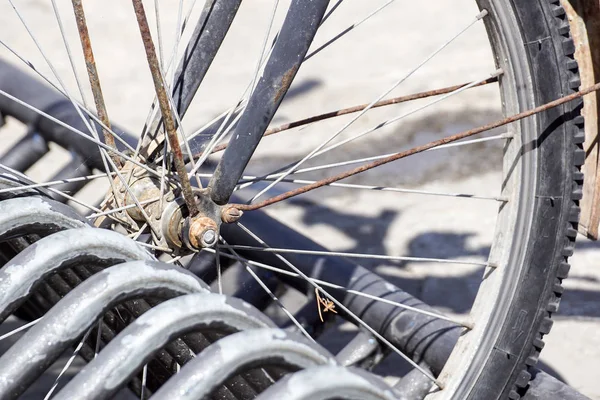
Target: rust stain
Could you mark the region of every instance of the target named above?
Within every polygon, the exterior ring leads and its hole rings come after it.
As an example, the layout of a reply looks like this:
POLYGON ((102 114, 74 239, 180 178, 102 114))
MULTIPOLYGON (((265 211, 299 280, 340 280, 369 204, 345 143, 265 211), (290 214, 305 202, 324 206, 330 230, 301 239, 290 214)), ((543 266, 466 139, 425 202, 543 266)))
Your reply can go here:
POLYGON ((198 249, 202 248, 202 240, 203 236, 207 231, 211 230, 217 232, 218 228, 217 224, 211 219, 202 215, 201 217, 196 218, 191 222, 189 232, 189 241, 191 245, 198 249))
MULTIPOLYGON (((98 117, 107 128, 111 130, 111 126, 104 100, 98 72, 92 47, 83 7, 81 0, 72 0, 72 3, 80 39, 85 60, 90 84, 96 107, 98 117)), ((106 145, 110 146, 111 148, 116 149, 114 138, 107 129, 103 128, 103 134, 106 145)), ((121 160, 117 154, 110 152, 111 159, 118 168, 122 166, 121 160)))
POLYGON ((222 210, 221 215, 222 221, 225 223, 232 223, 236 222, 240 219, 243 214, 243 212, 238 209, 234 207, 227 207, 222 210))
POLYGON ((298 65, 295 65, 285 73, 282 78, 279 88, 275 94, 274 99, 276 103, 280 102, 282 98, 285 94, 289 88, 297 72, 299 67, 298 65))

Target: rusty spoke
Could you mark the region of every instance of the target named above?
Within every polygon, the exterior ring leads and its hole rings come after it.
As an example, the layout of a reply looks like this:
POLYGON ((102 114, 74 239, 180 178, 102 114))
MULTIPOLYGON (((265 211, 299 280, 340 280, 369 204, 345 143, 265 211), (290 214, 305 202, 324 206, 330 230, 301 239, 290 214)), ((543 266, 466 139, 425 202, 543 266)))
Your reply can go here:
MULTIPOLYGON (((262 137, 269 136, 277 133, 324 120, 354 113, 362 111, 370 105, 362 104, 313 116, 284 124, 268 129, 262 137)), ((430 97, 447 94, 463 88, 471 83, 464 83, 438 89, 420 92, 380 101, 374 104, 371 108, 378 108, 430 97)), ((483 86, 498 82, 498 77, 491 77, 472 86, 471 88, 483 86)), ((227 149, 227 142, 215 147, 211 153, 216 153, 227 149)), ((203 153, 199 153, 194 157, 199 157, 203 153)))
POLYGON ((234 208, 241 211, 249 211, 259 209, 264 207, 302 194, 375 168, 406 157, 426 151, 430 149, 450 143, 494 129, 520 120, 561 105, 582 97, 590 93, 600 90, 600 82, 590 87, 540 106, 482 126, 453 135, 448 136, 392 155, 383 159, 369 163, 347 171, 296 189, 289 191, 255 204, 231 204, 228 208, 234 208))
MULTIPOLYGON (((73 9, 85 60, 90 84, 95 103, 98 116, 104 125, 103 132, 105 143, 111 148, 116 149, 114 138, 110 132, 111 126, 106 107, 103 95, 98 72, 92 47, 83 6, 81 0, 72 0, 73 9)), ((121 160, 117 155, 113 154, 110 156, 117 167, 121 167, 121 160)))
POLYGON ((187 173, 178 137, 174 118, 170 107, 169 100, 166 90, 166 84, 163 77, 150 31, 143 4, 141 0, 132 0, 146 54, 162 116, 169 143, 173 156, 176 170, 181 186, 182 194, 187 206, 190 216, 194 216, 198 214, 198 210, 187 173))

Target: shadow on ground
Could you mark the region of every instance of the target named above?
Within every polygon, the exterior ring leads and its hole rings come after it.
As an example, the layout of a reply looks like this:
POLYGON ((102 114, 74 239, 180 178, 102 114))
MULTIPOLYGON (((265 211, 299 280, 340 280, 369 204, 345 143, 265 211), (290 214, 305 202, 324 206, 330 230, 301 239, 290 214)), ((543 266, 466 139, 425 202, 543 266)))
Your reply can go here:
MULTIPOLYGON (((385 272, 391 266, 403 269, 410 263, 404 261, 392 262, 385 260, 361 259, 360 264, 376 272, 403 290, 433 306, 459 314, 468 313, 475 298, 483 272, 483 268, 479 268, 468 274, 418 279, 412 279, 385 272), (383 270, 379 269, 380 265, 389 267, 383 270)), ((391 224, 399 214, 396 210, 384 209, 374 216, 358 215, 337 210, 307 201, 295 200, 296 204, 304 206, 305 211, 301 220, 307 226, 325 224, 343 232, 354 240, 355 245, 338 251, 353 253, 386 254, 387 250, 383 244, 389 233, 391 224)), ((468 247, 468 240, 476 234, 431 231, 417 235, 409 242, 405 256, 410 257, 457 259, 464 257, 480 257, 485 261, 490 251, 489 245, 476 248, 468 247)), ((600 317, 600 292, 591 290, 569 290, 561 303, 560 316, 600 317)), ((376 368, 377 373, 390 376, 401 376, 410 370, 412 366, 393 353, 376 368)), ((342 329, 338 325, 331 334, 338 342, 340 337, 350 340, 357 332, 342 329)), ((554 369, 542 361, 536 366, 565 383, 564 378, 554 369)), ((586 242, 577 249, 600 249, 600 243, 586 242)), ((597 277, 578 277, 577 278, 597 282, 597 277)), ((325 338, 324 342, 332 345, 334 341, 325 338)))

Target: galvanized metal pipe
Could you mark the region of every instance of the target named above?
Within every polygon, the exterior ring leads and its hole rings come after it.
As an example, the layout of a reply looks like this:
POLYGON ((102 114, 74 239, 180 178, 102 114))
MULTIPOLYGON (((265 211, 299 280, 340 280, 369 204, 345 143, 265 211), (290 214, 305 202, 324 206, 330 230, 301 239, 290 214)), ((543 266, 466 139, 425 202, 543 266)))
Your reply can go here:
MULTIPOLYGON (((273 323, 259 311, 243 301, 212 293, 202 293, 182 296, 162 303, 141 316, 109 343, 97 357, 85 367, 80 372, 54 399, 62 400, 93 398, 97 400, 110 398, 136 374, 142 366, 152 358, 154 352, 162 348, 172 340, 189 332, 206 331, 218 331, 222 333, 228 333, 257 328, 274 327, 273 323)), ((179 374, 170 379, 176 379, 179 374)), ((187 368, 185 366, 180 374, 187 368)))
POLYGON ((403 400, 402 394, 397 393, 384 382, 376 376, 363 370, 348 367, 326 366, 321 366, 302 371, 286 376, 264 392, 256 399, 261 400, 325 400, 341 398, 351 400, 403 400))
POLYGON ((5 319, 25 301, 38 283, 57 271, 79 264, 84 261, 89 265, 105 266, 131 260, 154 260, 152 256, 130 239, 116 232, 88 227, 68 230, 56 233, 40 240, 27 248, 15 257, 0 270, 0 322, 5 319))
POLYGON ((152 261, 133 261, 109 268, 94 275, 76 288, 51 309, 39 323, 32 328, 0 358, 0 399, 14 399, 24 392, 31 383, 71 345, 83 335, 104 313, 114 306, 128 299, 148 296, 167 298, 189 293, 208 292, 207 286, 192 274, 178 267, 152 261))
POLYGON ((245 369, 259 366, 276 365, 294 369, 308 368, 320 365, 337 365, 335 359, 324 349, 318 345, 310 342, 301 336, 278 329, 255 329, 234 334, 220 340, 206 349, 192 361, 184 366, 178 374, 172 378, 155 393, 155 398, 164 400, 177 399, 182 400, 203 399, 210 395, 212 391, 230 377, 245 369))
POLYGON ((49 199, 39 196, 28 197, 11 199, 0 201, 0 241, 5 241, 9 239, 26 235, 36 234, 45 235, 66 229, 82 228, 88 226, 84 219, 72 208, 54 200, 49 199))

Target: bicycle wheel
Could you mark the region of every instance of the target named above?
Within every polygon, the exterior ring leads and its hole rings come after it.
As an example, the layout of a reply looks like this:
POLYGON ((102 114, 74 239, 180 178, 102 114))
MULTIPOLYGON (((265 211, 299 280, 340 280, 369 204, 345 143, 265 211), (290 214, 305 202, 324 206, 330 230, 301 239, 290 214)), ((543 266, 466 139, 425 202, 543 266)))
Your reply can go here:
POLYGON ((0 318, 14 313, 36 325, 0 358, 1 396, 15 399, 71 344, 88 363, 58 394, 57 398, 109 398, 126 384, 141 396, 196 398, 332 398, 520 398, 530 379, 527 368, 535 365, 559 302, 575 238, 582 179, 583 133, 578 99, 494 130, 480 129, 445 137, 459 128, 526 111, 577 91, 579 83, 567 19, 558 1, 466 1, 439 6, 413 5, 408 20, 405 5, 393 0, 376 4, 293 0, 287 9, 277 1, 248 6, 237 0, 207 0, 202 8, 182 1, 174 8, 133 2, 133 10, 114 3, 114 25, 99 17, 111 5, 52 4, 52 14, 10 2, 11 27, 26 27, 6 49, 53 86, 52 90, 4 62, 0 71, 0 111, 29 125, 29 131, 3 156, 1 248, 6 264, 0 272, 0 282, 7 292, 0 318), (49 166, 50 141, 72 152, 72 160, 38 185, 18 171, 38 178, 49 166), (91 180, 102 180, 103 201, 89 205, 96 189, 82 186, 91 180), (110 124, 122 120, 127 131, 137 131, 147 117, 139 141, 110 124), (156 259, 180 265, 195 274, 156 263, 156 259), (77 203, 83 218, 58 202, 77 203), (198 277, 228 297, 212 295, 198 277), (364 29, 370 33, 351 41, 349 37, 364 29), (306 337, 275 330, 276 324, 306 337), (134 73, 144 84, 130 85, 134 73), (20 268, 19 282, 10 277, 20 268), (283 132, 308 125, 305 131, 283 132), (328 349, 311 344, 316 339, 328 349))

